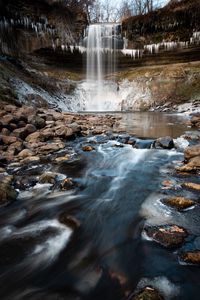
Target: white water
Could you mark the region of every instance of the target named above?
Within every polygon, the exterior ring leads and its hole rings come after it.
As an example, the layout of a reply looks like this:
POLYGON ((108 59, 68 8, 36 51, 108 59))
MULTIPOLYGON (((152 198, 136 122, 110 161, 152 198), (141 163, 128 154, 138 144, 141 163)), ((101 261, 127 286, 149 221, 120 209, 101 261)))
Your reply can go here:
POLYGON ((110 106, 106 108, 105 106, 105 102, 107 103, 109 99, 103 100, 108 94, 111 101, 117 101, 115 92, 116 90, 113 91, 113 86, 107 86, 105 91, 104 79, 107 75, 112 77, 116 69, 116 45, 117 37, 116 28, 117 30, 116 24, 93 24, 88 27, 87 46, 87 66, 86 89, 85 89, 87 98, 85 108, 85 110, 94 111, 102 111, 109 110, 110 106))

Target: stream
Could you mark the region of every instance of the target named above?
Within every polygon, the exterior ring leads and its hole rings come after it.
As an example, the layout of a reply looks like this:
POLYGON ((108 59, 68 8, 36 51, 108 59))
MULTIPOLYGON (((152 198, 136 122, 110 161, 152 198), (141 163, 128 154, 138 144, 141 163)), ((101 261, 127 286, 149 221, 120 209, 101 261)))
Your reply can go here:
POLYGON ((181 213, 172 209, 163 204, 160 200, 168 195, 181 195, 197 200, 199 195, 181 188, 181 184, 186 178, 177 175, 173 168, 183 159, 183 153, 179 150, 152 149, 151 145, 153 140, 158 137, 169 135, 176 138, 187 130, 183 117, 179 116, 155 113, 129 113, 120 115, 123 119, 118 127, 119 131, 126 131, 125 133, 83 137, 66 143, 66 147, 72 155, 70 160, 57 166, 53 164, 43 164, 31 166, 26 169, 21 169, 10 168, 10 174, 22 173, 26 177, 40 174, 45 171, 54 171, 72 178, 77 184, 77 188, 66 192, 53 190, 51 184, 37 184, 24 191, 20 191, 17 201, 0 209, 0 276, 1 284, 0 299, 59 299, 75 300, 82 299, 99 299, 110 300, 131 299, 130 295, 136 288, 149 284, 154 286, 162 292, 166 299, 199 299, 200 285, 200 269, 194 266, 181 264, 176 255, 176 250, 168 250, 145 238, 142 232, 145 223, 153 225, 170 224, 176 224, 187 229, 190 234, 182 248, 187 249, 194 249, 200 247, 200 214, 198 205, 181 213), (59 221, 63 212, 75 218, 78 225, 74 228, 67 226, 59 221), (136 141, 137 147, 124 143, 127 134, 132 134, 136 141), (83 152, 81 146, 86 143, 91 144, 94 150, 90 152, 83 152), (165 186, 162 182, 169 182, 169 186, 165 186))

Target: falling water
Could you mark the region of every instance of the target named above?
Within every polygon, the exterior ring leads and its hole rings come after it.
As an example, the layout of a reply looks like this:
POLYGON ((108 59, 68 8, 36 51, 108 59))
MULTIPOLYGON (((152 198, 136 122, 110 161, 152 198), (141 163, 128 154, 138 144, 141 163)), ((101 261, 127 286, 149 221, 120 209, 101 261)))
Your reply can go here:
POLYGON ((93 24, 88 27, 87 44, 87 76, 85 85, 86 95, 87 97, 85 105, 85 109, 88 110, 99 111, 112 110, 111 100, 116 102, 117 95, 116 92, 117 88, 114 79, 114 75, 116 68, 116 50, 119 46, 118 42, 119 40, 117 34, 118 24, 93 24), (109 79, 105 84, 104 80, 107 76, 107 79, 109 79))

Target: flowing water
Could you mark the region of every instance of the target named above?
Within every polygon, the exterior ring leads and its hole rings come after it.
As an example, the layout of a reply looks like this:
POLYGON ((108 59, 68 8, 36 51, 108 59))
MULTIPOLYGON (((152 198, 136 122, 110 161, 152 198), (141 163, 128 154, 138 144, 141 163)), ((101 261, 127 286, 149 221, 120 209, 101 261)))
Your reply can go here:
MULTIPOLYGON (((128 299, 129 295, 138 287, 150 284, 158 288, 167 299, 199 299, 199 287, 200 269, 193 266, 180 264, 174 251, 164 249, 155 243, 143 238, 142 231, 144 223, 157 224, 175 224, 183 226, 190 232, 190 236, 183 247, 187 249, 193 249, 199 246, 200 227, 199 206, 180 214, 162 204, 161 199, 171 193, 191 197, 197 200, 199 196, 188 191, 181 189, 183 178, 179 178, 173 171, 173 166, 183 159, 183 154, 177 150, 161 150, 151 149, 152 139, 142 139, 135 136, 137 143, 137 148, 124 144, 127 135, 103 135, 86 138, 79 138, 66 144, 66 148, 71 154, 71 159, 59 165, 49 164, 31 166, 27 169, 10 167, 9 172, 15 174, 22 173, 24 177, 37 176, 47 170, 59 172, 61 179, 65 176, 72 177, 79 187, 71 191, 61 192, 54 190, 50 184, 38 184, 24 191, 20 191, 17 201, 8 206, 0 208, 0 276, 1 282, 0 299, 58 299, 89 299, 94 300, 102 299, 113 300, 128 299), (79 227, 73 229, 59 222, 59 215, 64 212, 76 218, 80 223, 79 227), (82 144, 91 144, 95 149, 91 152, 82 152, 82 144), (163 189, 163 181, 170 181, 170 189, 163 189)), ((161 119, 167 122, 173 121, 166 114, 157 119, 149 117, 149 127, 158 127, 161 119)), ((126 126, 132 127, 129 114, 127 115, 126 126)))

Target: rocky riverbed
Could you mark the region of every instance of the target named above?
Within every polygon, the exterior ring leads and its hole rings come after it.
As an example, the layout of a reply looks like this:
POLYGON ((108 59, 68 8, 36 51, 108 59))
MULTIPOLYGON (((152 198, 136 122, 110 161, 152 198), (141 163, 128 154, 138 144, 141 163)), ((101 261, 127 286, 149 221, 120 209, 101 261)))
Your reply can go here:
MULTIPOLYGON (((119 132, 119 126, 120 118, 114 115, 77 114, 60 112, 50 109, 46 109, 23 106, 19 107, 3 103, 1 107, 0 162, 1 224, 3 249, 1 255, 5 260, 5 252, 9 253, 7 257, 8 263, 13 265, 17 272, 21 272, 17 262, 21 260, 19 253, 29 253, 33 243, 31 234, 26 243, 23 236, 26 231, 29 237, 29 226, 42 222, 46 219, 43 214, 44 208, 49 217, 55 214, 56 219, 47 225, 40 224, 42 237, 46 238, 55 230, 66 237, 65 229, 69 230, 69 239, 71 244, 69 251, 72 260, 82 261, 82 257, 73 257, 73 244, 77 237, 85 236, 84 231, 90 236, 93 248, 96 243, 101 254, 94 254, 100 257, 107 255, 107 246, 102 241, 114 231, 107 218, 108 229, 97 243, 91 236, 92 232, 88 226, 94 225, 99 234, 95 234, 96 238, 101 237, 98 219, 94 219, 103 208, 102 203, 117 203, 107 207, 108 212, 113 209, 119 224, 116 224, 119 233, 120 239, 124 240, 127 224, 135 219, 134 210, 139 211, 139 227, 135 234, 144 243, 151 243, 166 250, 178 264, 193 265, 199 266, 200 262, 200 248, 197 242, 200 232, 194 220, 199 218, 199 198, 200 184, 199 180, 200 162, 200 137, 198 129, 200 119, 198 114, 191 118, 190 125, 196 127, 196 131, 185 132, 181 137, 173 138, 169 136, 152 139, 141 139, 126 132, 119 132), (132 182, 137 182, 134 188, 136 206, 128 212, 132 182), (125 203, 118 213, 115 207, 123 195, 125 203), (11 233, 11 224, 18 230, 22 244, 18 242, 17 233, 11 233), (17 252, 15 259, 12 253, 12 243, 17 252), (86 203, 80 200, 87 196, 86 203), (93 213, 88 215, 88 210, 92 209, 93 213), (72 199, 81 197, 77 202, 72 199), (149 196, 156 192, 157 196, 149 196)), ((101 295, 104 286, 107 299, 111 299, 108 292, 112 287, 116 299, 122 296, 126 299, 177 299, 178 287, 173 297, 153 279, 141 279, 136 285, 126 271, 111 270, 117 266, 108 260, 109 267, 99 267, 99 271, 95 270, 94 292, 99 290, 101 295), (109 284, 106 289, 102 282, 107 275, 109 284)), ((91 286, 78 286, 76 288, 81 295, 89 294, 86 299, 93 297, 91 286)), ((83 285, 81 271, 72 268, 76 279, 72 285, 76 287, 78 277, 83 285)), ((30 292, 30 299, 40 299, 41 293, 30 292)), ((169 284, 172 288, 173 284, 159 277, 158 282, 169 284)), ((94 273, 83 267, 84 272, 89 276, 94 273)), ((67 271, 68 280, 71 273, 69 261, 67 271)), ((109 243, 116 245, 117 241, 114 237, 109 243)), ((10 293, 4 290, 3 297, 7 297, 10 293)), ((20 286, 28 285, 20 280, 20 286)), ((3 273, 3 278, 7 281, 7 275, 3 273)), ((37 258, 44 262, 34 251, 37 258)), ((60 291, 55 297, 61 297, 60 291)), ((25 260, 25 265, 30 263, 25 260)), ((45 297, 49 298, 45 291, 45 297)))

